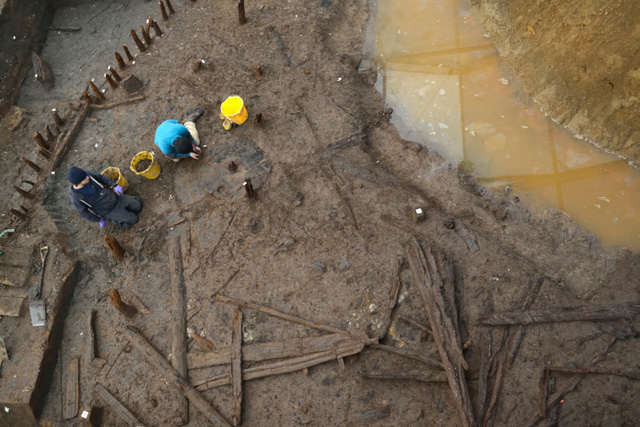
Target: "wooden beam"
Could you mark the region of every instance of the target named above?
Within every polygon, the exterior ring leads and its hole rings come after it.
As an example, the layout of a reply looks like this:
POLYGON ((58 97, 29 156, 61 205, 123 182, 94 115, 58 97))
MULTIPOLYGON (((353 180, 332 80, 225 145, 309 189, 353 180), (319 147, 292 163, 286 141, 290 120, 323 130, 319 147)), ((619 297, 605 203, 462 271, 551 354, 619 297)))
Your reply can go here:
MULTIPOLYGON (((186 293, 184 280, 181 247, 179 236, 169 240, 168 249, 168 265, 171 276, 171 297, 172 311, 171 334, 172 341, 171 348, 171 363, 176 372, 183 378, 188 378, 187 363, 186 308, 186 293)), ((174 425, 183 425, 189 423, 188 406, 188 401, 185 396, 178 392, 175 398, 178 408, 173 421, 174 425)))
POLYGON ((374 379, 413 380, 423 382, 447 382, 447 378, 443 371, 434 372, 410 370, 412 371, 389 372, 377 371, 358 371, 359 374, 365 378, 374 379))
POLYGON ((231 352, 231 366, 232 388, 233 405, 232 418, 232 422, 234 426, 238 426, 241 422, 242 402, 242 371, 241 367, 242 359, 242 313, 238 308, 234 312, 231 352))
POLYGON ((610 305, 586 306, 571 308, 545 309, 522 311, 518 311, 495 313, 483 316, 479 319, 479 323, 489 325, 522 325, 538 323, 553 323, 577 321, 598 321, 624 319, 632 318, 640 313, 640 304, 630 304, 610 305))
POLYGON ((95 385, 94 390, 98 395, 102 401, 112 409, 119 417, 123 421, 130 427, 145 427, 131 412, 108 391, 105 387, 98 383, 95 385))
POLYGON ((79 388, 79 360, 76 358, 72 358, 69 362, 66 378, 66 395, 63 414, 64 419, 71 419, 77 416, 78 412, 79 388))
POLYGON ((168 382, 182 391, 182 392, 189 400, 213 425, 230 427, 230 425, 189 382, 178 373, 161 354, 156 351, 151 345, 136 329, 131 326, 127 326, 125 330, 127 338, 131 343, 142 355, 152 368, 168 382))

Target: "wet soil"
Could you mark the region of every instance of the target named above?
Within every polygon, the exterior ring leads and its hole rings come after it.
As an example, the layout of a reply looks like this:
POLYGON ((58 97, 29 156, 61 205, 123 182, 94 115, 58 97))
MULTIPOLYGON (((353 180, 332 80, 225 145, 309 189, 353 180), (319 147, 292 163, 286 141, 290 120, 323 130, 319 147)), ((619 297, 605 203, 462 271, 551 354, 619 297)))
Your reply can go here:
MULTIPOLYGON (((459 322, 469 369, 466 374, 475 409, 480 406, 483 355, 509 348, 518 328, 480 326, 480 315, 522 307, 529 289, 540 286, 530 306, 551 309, 639 302, 640 256, 622 248, 605 248, 558 210, 533 213, 513 194, 494 194, 444 162, 437 153, 400 139, 374 86, 376 70, 360 70, 365 30, 375 11, 367 1, 343 2, 269 1, 247 5, 247 24, 239 26, 236 3, 172 1, 176 13, 162 22, 155 3, 123 0, 96 4, 77 1, 60 4, 53 24, 82 27, 80 33, 51 34, 42 54, 54 71, 56 86, 49 92, 27 78, 13 113, 22 118, 16 126, 4 121, 2 168, 14 183, 26 178, 37 182, 28 223, 4 215, 2 225, 18 228, 5 242, 14 245, 36 235, 81 264, 81 272, 66 322, 60 357, 42 416, 42 422, 65 426, 61 411, 69 360, 87 355, 87 313, 95 309, 96 353, 107 362, 102 366, 80 365, 80 407, 103 406, 94 390, 97 383, 105 386, 146 425, 172 425, 179 403, 171 384, 158 376, 125 337, 124 326, 133 324, 162 355, 170 359, 172 315, 170 241, 179 238, 185 279, 187 332, 211 339, 217 349, 231 345, 234 307, 215 301, 216 294, 245 300, 346 331, 361 331, 385 344, 433 358, 439 358, 416 281, 407 264, 406 247, 416 239, 424 246, 443 253, 453 266, 459 322), (90 78, 99 81, 122 43, 131 44, 129 30, 143 24, 149 15, 155 16, 164 33, 119 74, 139 77, 144 99, 107 108, 92 108, 60 165, 39 175, 22 163, 21 155, 52 167, 33 153, 31 135, 49 122, 52 107, 71 117, 90 78), (66 170, 71 164, 100 172, 108 166, 120 167, 129 183, 128 193, 143 198, 140 222, 127 231, 85 222, 73 211, 66 194, 66 170), (126 167, 137 152, 156 149, 152 141, 156 126, 166 119, 181 119, 186 111, 200 105, 206 112, 197 122, 203 157, 175 163, 155 152, 162 173, 153 181, 134 174, 126 167), (218 116, 220 102, 233 93, 242 96, 250 116, 246 123, 225 132, 218 116), (108 289, 118 289, 124 302, 136 305, 139 313, 130 320, 111 304, 108 289), (115 236, 126 252, 123 261, 115 260, 104 243, 104 231, 115 236), (390 308, 390 292, 395 282, 401 285, 397 306, 390 308), (248 199, 242 186, 250 178, 257 197, 248 199), (207 68, 192 69, 197 59, 206 59, 207 68), (263 115, 258 127, 252 124, 257 113, 263 115)), ((369 347, 345 360, 344 370, 335 360, 303 371, 243 382, 242 424, 249 426, 298 425, 462 425, 448 383, 366 379, 358 371, 433 371, 430 365, 369 347)), ((488 394, 484 408, 495 407, 495 425, 523 425, 538 412, 539 382, 545 364, 580 367, 588 363, 618 337, 599 366, 637 371, 637 321, 634 317, 600 324, 593 322, 547 323, 528 327, 510 368, 498 376, 503 356, 494 357, 488 383, 502 385, 498 399, 488 394)), ((560 425, 633 425, 640 416, 639 383, 624 376, 587 374, 557 409, 560 425)), ((322 335, 316 330, 243 308, 243 345, 322 335)), ((231 419, 233 398, 230 386, 224 386, 202 394, 227 420, 231 419)), ((229 371, 229 365, 189 370, 189 381, 195 382, 229 371)), ((1 188, 3 213, 22 203, 7 184, 1 188)), ((134 96, 103 84, 107 105, 134 96)), ((210 425, 192 405, 189 426, 210 425)), ((115 412, 105 409, 104 425, 122 425, 115 412)), ((558 390, 574 376, 552 373, 558 390)), ((191 338, 187 350, 193 356, 205 351, 191 338)), ((11 322, 14 337, 30 324, 11 322)), ((45 282, 44 295, 58 283, 50 275, 45 282)), ((2 318, 0 330, 10 324, 2 318)))

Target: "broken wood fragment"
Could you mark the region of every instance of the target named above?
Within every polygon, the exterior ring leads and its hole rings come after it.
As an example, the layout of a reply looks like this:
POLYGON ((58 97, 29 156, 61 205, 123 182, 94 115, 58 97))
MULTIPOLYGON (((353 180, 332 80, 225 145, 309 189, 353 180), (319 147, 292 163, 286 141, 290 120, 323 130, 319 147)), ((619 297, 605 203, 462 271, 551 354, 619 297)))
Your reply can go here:
POLYGON ((39 147, 43 148, 48 150, 50 147, 42 136, 39 132, 35 132, 37 133, 33 135, 33 138, 39 147))
POLYGON ((463 425, 476 426, 476 422, 467 386, 464 370, 469 368, 464 358, 460 342, 460 338, 451 319, 445 309, 445 302, 441 292, 443 285, 443 280, 437 266, 436 260, 428 246, 424 251, 417 240, 413 238, 406 248, 407 258, 417 286, 425 304, 425 309, 441 358, 463 425))
POLYGON ((45 149, 41 147, 39 147, 37 151, 38 154, 42 155, 45 159, 49 159, 53 156, 52 152, 47 149, 45 149))
POLYGON ((100 368, 106 364, 106 360, 102 359, 98 357, 97 344, 96 339, 95 341, 94 326, 95 317, 96 313, 95 310, 90 310, 88 316, 88 322, 87 327, 88 332, 87 341, 88 339, 86 354, 86 362, 87 366, 94 366, 100 368))
MULTIPOLYGON (((187 363, 186 316, 186 291, 184 282, 181 247, 179 237, 175 237, 170 240, 168 244, 168 265, 171 276, 171 305, 172 309, 171 336, 171 363, 174 370, 183 378, 188 378, 187 363)), ((178 404, 178 408, 173 420, 176 425, 183 425, 189 423, 188 408, 188 399, 180 393, 175 398, 178 404)))
POLYGON ((387 345, 377 344, 370 344, 371 348, 373 348, 395 354, 415 360, 420 361, 424 363, 432 366, 437 367, 442 369, 443 367, 441 362, 433 359, 427 358, 419 354, 412 352, 408 350, 402 349, 387 345))
POLYGON ((160 28, 158 23, 156 21, 152 20, 151 21, 151 27, 154 29, 156 37, 159 37, 163 35, 163 33, 160 28))
POLYGON ((238 426, 241 422, 242 402, 242 371, 241 367, 242 359, 242 312, 236 308, 234 314, 231 351, 231 367, 232 389, 233 404, 232 417, 232 422, 234 426, 238 426))
MULTIPOLYGON (((303 369, 340 358, 359 353, 364 347, 364 343, 367 339, 366 335, 362 332, 359 339, 357 335, 352 340, 342 343, 332 350, 302 356, 246 369, 242 373, 242 377, 244 381, 260 378, 273 375, 278 375, 303 370, 303 369)), ((231 384, 231 374, 229 373, 194 383, 197 390, 203 391, 222 386, 231 384)))
POLYGON ((392 372, 374 371, 358 371, 359 374, 365 378, 372 379, 410 380, 413 380, 423 382, 447 382, 446 374, 442 371, 433 372, 417 370, 411 370, 409 371, 392 372))
POLYGON ((237 305, 259 311, 275 317, 301 324, 313 328, 329 332, 336 333, 344 332, 342 330, 329 326, 314 322, 284 313, 278 311, 267 307, 256 304, 235 299, 232 299, 222 295, 216 295, 215 298, 216 301, 228 304, 237 305))
POLYGON ((71 419, 77 416, 78 412, 79 386, 78 380, 79 378, 79 360, 76 358, 72 358, 69 362, 66 378, 66 392, 63 413, 64 419, 71 419))
POLYGON ((137 310, 135 306, 130 305, 123 302, 118 291, 115 289, 110 289, 108 292, 112 302, 118 311, 130 318, 132 318, 137 314, 137 310))
POLYGON ((570 308, 546 309, 494 313, 480 317, 479 323, 489 325, 525 325, 537 323, 552 323, 578 321, 599 321, 623 319, 630 319, 640 313, 640 304, 630 304, 589 306, 570 308))
MULTIPOLYGON (((197 343, 201 350, 201 351, 206 352, 210 352, 214 351, 214 346, 213 342, 204 337, 202 337, 196 333, 192 333, 191 336, 197 343)), ((191 365, 190 367, 188 363, 188 367, 191 368, 191 365)))
POLYGON ((175 371, 166 359, 152 347, 150 343, 132 326, 126 326, 125 331, 128 339, 131 343, 142 355, 149 365, 169 383, 181 390, 183 394, 212 424, 219 426, 231 426, 192 385, 188 381, 175 371))
POLYGON ((10 209, 10 213, 17 217, 18 219, 23 220, 27 220, 28 218, 28 216, 24 213, 16 209, 12 208, 10 209))
POLYGON ((98 383, 95 385, 94 390, 102 401, 107 405, 118 415, 121 420, 131 427, 145 427, 131 412, 108 391, 105 387, 98 383))
POLYGON ((40 82, 45 89, 50 90, 53 86, 53 75, 49 66, 41 57, 34 52, 32 52, 32 62, 36 79, 40 82))

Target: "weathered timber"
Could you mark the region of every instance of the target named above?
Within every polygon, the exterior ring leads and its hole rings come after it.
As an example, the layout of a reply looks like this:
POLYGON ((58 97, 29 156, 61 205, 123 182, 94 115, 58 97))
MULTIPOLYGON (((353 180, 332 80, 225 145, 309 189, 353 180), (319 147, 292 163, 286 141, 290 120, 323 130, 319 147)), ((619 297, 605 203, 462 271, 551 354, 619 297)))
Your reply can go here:
POLYGON ((492 426, 495 414, 494 410, 501 392, 506 370, 506 362, 507 356, 506 347, 512 339, 513 335, 512 330, 508 328, 503 328, 501 337, 495 353, 490 358, 490 367, 489 376, 494 378, 493 386, 487 409, 486 409, 482 423, 483 426, 492 426))
MULTIPOLYGON (((346 332, 316 337, 293 338, 283 341, 271 342, 242 346, 242 360, 248 362, 253 362, 307 355, 327 351, 335 348, 342 343, 351 341, 355 338, 350 334, 346 332)), ((231 351, 230 347, 224 347, 215 350, 209 353, 188 355, 188 365, 189 369, 195 369, 231 363, 231 351)))
POLYGON ((573 368, 550 365, 551 366, 545 366, 545 371, 552 371, 564 373, 577 374, 592 374, 611 375, 624 377, 635 380, 640 380, 640 371, 631 371, 620 368, 594 367, 573 368))
POLYGON ((232 416, 232 422, 234 426, 238 426, 241 422, 242 402, 242 371, 241 367, 242 359, 242 312, 236 308, 234 312, 231 352, 231 366, 232 388, 233 405, 232 416))
POLYGON ((640 304, 630 304, 610 305, 586 306, 571 308, 545 309, 495 313, 481 317, 478 323, 489 325, 516 325, 520 324, 525 325, 539 323, 553 323, 577 321, 599 321, 623 319, 628 319, 632 318, 640 313, 640 304))
POLYGON ((34 52, 32 52, 32 63, 36 79, 40 82, 45 89, 50 90, 53 86, 53 75, 50 68, 48 64, 44 61, 34 52))
POLYGON ((447 382, 447 378, 445 373, 441 371, 433 372, 412 370, 410 371, 391 372, 373 371, 357 371, 362 376, 370 379, 413 380, 423 382, 447 382))
MULTIPOLYGON (((183 378, 188 378, 187 363, 186 310, 186 292, 183 273, 182 254, 180 240, 178 236, 170 240, 168 246, 168 265, 171 276, 171 299, 172 311, 171 334, 171 363, 176 372, 183 378)), ((188 399, 179 392, 175 397, 178 408, 173 420, 176 425, 182 425, 187 424, 189 420, 188 413, 188 399)))
POLYGON ((468 368, 463 356, 459 338, 451 320, 446 313, 444 301, 440 291, 443 285, 442 280, 438 271, 435 259, 429 247, 425 252, 414 237, 406 248, 407 258, 414 277, 414 281, 420 292, 425 303, 425 309, 441 358, 460 416, 462 424, 468 426, 477 426, 467 386, 464 370, 468 368))
POLYGON ((79 388, 79 360, 76 358, 72 358, 69 362, 66 378, 66 392, 63 413, 63 419, 71 419, 77 416, 78 412, 79 388))
MULTIPOLYGON (((547 399, 547 408, 550 408, 557 404, 563 396, 573 390, 579 383, 584 375, 585 374, 577 373, 558 390, 547 399)), ((585 365, 584 368, 589 368, 599 363, 605 359, 611 347, 616 341, 616 337, 612 337, 607 344, 604 350, 595 356, 594 356, 592 360, 585 365)), ((537 413, 527 422, 526 426, 531 427, 535 426, 546 414, 537 413)))
POLYGON ((222 295, 216 295, 215 300, 223 303, 241 306, 262 312, 272 316, 304 325, 313 328, 334 333, 344 332, 337 328, 310 321, 275 310, 268 307, 249 302, 229 298, 222 295))
POLYGON ((485 333, 481 344, 482 348, 481 365, 480 365, 478 389, 476 397, 476 420, 483 420, 484 416, 487 396, 488 380, 490 358, 492 351, 492 329, 488 329, 485 333))
POLYGON ((135 329, 129 325, 125 329, 127 338, 136 349, 141 353, 148 364, 168 382, 182 391, 182 392, 197 409, 213 424, 219 426, 231 426, 188 381, 175 371, 166 359, 152 347, 150 343, 135 329))
POLYGON ((396 277, 394 281, 390 290, 389 301, 389 309, 393 310, 397 303, 400 291, 402 287, 402 283, 400 275, 402 269, 403 264, 402 260, 397 260, 397 266, 396 277))
MULTIPOLYGON (((307 355, 247 369, 243 371, 242 376, 244 381, 275 375, 283 374, 298 371, 313 366, 343 357, 359 353, 364 347, 364 343, 367 338, 366 334, 362 333, 363 337, 360 339, 355 339, 350 342, 343 343, 333 350, 307 355)), ((223 374, 194 384, 197 390, 203 391, 222 386, 231 384, 231 374, 223 374)))
POLYGON ((87 341, 86 359, 85 361, 87 366, 94 366, 100 368, 106 364, 106 360, 98 357, 97 344, 95 337, 94 328, 95 317, 96 313, 95 310, 90 310, 88 314, 87 331, 88 329, 87 337, 88 343, 87 341))
POLYGON ((94 390, 102 401, 107 405, 118 415, 121 420, 131 427, 145 427, 131 412, 108 391, 105 387, 98 383, 95 385, 94 390))
POLYGON ((214 346, 213 342, 208 339, 204 337, 202 337, 196 333, 192 333, 191 336, 196 342, 202 351, 206 352, 210 352, 214 351, 214 346))
POLYGON ((377 344, 371 344, 371 347, 380 350, 388 352, 395 354, 415 360, 420 361, 426 364, 437 367, 443 369, 443 364, 438 361, 433 359, 427 358, 417 353, 387 345, 377 344))
MULTIPOLYGON (((518 310, 529 310, 533 305, 541 287, 544 282, 544 277, 541 277, 530 284, 521 301, 516 308, 518 310)), ((525 336, 527 325, 520 325, 512 344, 509 354, 507 358, 506 369, 510 369, 512 365, 520 345, 525 336)))
POLYGON ((141 96, 137 96, 120 101, 112 103, 106 104, 92 104, 91 103, 90 108, 95 109, 107 109, 122 105, 124 105, 137 102, 145 99, 145 95, 139 95, 141 96))
POLYGON ((55 147, 55 157, 53 163, 53 169, 57 168, 60 163, 66 154, 69 143, 75 136, 82 124, 88 112, 88 104, 82 104, 66 132, 62 132, 58 135, 55 147))

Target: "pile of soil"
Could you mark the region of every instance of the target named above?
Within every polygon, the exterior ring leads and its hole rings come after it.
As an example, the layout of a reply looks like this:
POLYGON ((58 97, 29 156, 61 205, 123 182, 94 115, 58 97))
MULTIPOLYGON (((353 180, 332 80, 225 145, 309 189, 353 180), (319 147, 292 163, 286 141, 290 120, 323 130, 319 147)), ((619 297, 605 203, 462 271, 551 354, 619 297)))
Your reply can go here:
POLYGON ((145 171, 150 168, 153 162, 149 159, 144 159, 135 164, 135 168, 138 173, 141 173, 145 171))

